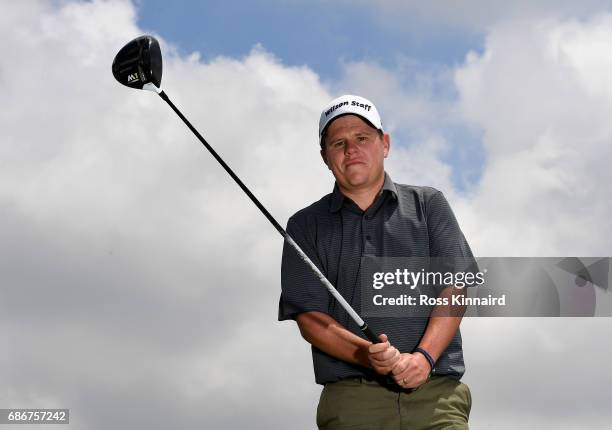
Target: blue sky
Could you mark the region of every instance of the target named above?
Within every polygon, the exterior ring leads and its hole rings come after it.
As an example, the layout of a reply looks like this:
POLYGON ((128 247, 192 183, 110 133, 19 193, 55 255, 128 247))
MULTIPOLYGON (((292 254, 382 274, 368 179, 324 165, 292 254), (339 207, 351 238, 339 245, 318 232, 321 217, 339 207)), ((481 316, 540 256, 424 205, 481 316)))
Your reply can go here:
POLYGON ((468 50, 479 49, 482 43, 481 35, 448 25, 442 27, 434 21, 428 22, 403 16, 399 22, 393 22, 372 6, 363 2, 354 2, 352 7, 346 2, 260 0, 245 1, 233 0, 220 0, 169 2, 161 0, 138 0, 138 24, 144 28, 154 30, 176 44, 186 52, 198 50, 205 58, 220 55, 239 57, 246 55, 256 43, 262 44, 266 50, 273 53, 287 65, 308 65, 324 79, 336 79, 342 73, 342 62, 369 60, 377 62, 388 67, 393 67, 398 57, 412 57, 426 63, 443 64, 456 64, 462 62, 468 50))
MULTIPOLYGON (((510 2, 483 0, 339 0, 328 5, 318 1, 171 2, 141 1, 136 9, 129 0, 36 0, 0 3, 0 36, 4 42, 0 65, 0 88, 2 95, 0 154, 0 331, 5 346, 0 357, 0 403, 8 407, 69 407, 73 429, 86 430, 133 427, 150 429, 273 429, 288 421, 297 430, 312 429, 320 388, 314 382, 310 349, 294 324, 277 322, 282 241, 275 231, 163 101, 152 92, 128 90, 113 79, 109 68, 119 48, 136 35, 154 31, 182 54, 164 56, 164 90, 280 222, 332 189, 333 178, 317 154, 317 123, 320 106, 344 90, 366 94, 375 101, 393 137, 388 166, 396 182, 435 186, 444 191, 475 254, 480 257, 612 256, 612 168, 612 12, 612 0, 517 0, 510 2)), ((602 364, 612 361, 609 318, 466 318, 462 325, 467 372, 464 379, 473 392, 472 427, 508 430, 521 426, 540 430, 610 429, 610 410, 607 391, 612 375, 591 364, 595 356, 602 364)))
MULTIPOLYGON (((159 0, 141 0, 137 2, 139 26, 161 35, 177 46, 180 53, 201 52, 204 61, 217 56, 245 57, 257 43, 276 56, 281 63, 290 66, 305 65, 317 73, 325 83, 341 92, 358 92, 358 89, 339 84, 344 77, 346 63, 367 62, 391 70, 402 68, 405 73, 399 73, 401 88, 410 94, 421 76, 433 75, 427 95, 451 104, 457 96, 447 77, 440 79, 438 72, 461 64, 469 51, 481 52, 484 38, 481 33, 448 23, 404 14, 400 17, 388 16, 367 2, 345 2, 258 0, 249 1, 225 0, 170 2, 159 0)), ((467 191, 478 182, 485 157, 480 144, 480 132, 442 118, 435 126, 438 133, 450 143, 450 150, 442 159, 451 166, 453 186, 460 192, 467 191)), ((393 137, 404 146, 419 144, 420 135, 410 128, 399 126, 393 137)))

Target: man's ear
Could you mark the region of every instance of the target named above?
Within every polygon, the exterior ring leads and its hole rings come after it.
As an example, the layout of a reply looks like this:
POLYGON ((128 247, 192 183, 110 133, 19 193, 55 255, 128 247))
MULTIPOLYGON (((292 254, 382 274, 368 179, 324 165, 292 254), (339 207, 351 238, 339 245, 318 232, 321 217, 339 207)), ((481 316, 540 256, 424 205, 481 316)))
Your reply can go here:
POLYGON ((390 136, 388 133, 384 133, 383 138, 383 150, 384 156, 386 159, 388 155, 390 150, 390 145, 391 143, 390 136))
POLYGON ((325 150, 321 149, 320 152, 320 154, 325 165, 331 170, 328 163, 325 150))

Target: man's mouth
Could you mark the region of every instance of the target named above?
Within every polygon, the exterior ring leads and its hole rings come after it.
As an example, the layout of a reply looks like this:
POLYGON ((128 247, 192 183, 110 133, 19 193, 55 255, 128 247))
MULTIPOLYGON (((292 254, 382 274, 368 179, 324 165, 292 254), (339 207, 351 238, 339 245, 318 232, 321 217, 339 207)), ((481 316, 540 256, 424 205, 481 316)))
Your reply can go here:
POLYGON ((347 167, 354 165, 362 164, 365 165, 366 163, 364 161, 360 160, 353 160, 346 162, 345 165, 347 167))

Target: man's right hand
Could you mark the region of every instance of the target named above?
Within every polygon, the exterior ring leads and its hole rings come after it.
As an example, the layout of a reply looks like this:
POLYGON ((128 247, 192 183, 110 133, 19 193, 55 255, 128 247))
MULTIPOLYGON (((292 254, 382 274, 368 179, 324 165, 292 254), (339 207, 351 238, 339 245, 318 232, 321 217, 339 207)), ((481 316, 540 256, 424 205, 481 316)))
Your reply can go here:
POLYGON ((382 375, 388 375, 400 358, 400 352, 390 344, 386 335, 382 333, 379 337, 382 343, 371 344, 368 348, 368 359, 373 369, 378 373, 382 375))

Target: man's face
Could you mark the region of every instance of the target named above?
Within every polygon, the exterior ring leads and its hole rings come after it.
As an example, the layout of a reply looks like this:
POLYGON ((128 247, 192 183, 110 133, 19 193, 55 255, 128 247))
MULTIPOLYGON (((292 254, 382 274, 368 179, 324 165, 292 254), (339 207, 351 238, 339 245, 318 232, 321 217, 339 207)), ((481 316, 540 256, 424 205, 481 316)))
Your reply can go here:
POLYGON ((390 144, 389 134, 385 134, 381 139, 378 131, 372 127, 359 117, 355 115, 345 115, 335 120, 329 125, 325 138, 325 150, 321 150, 323 160, 332 172, 340 187, 349 191, 365 189, 378 183, 384 175, 384 159, 388 155, 390 144))

